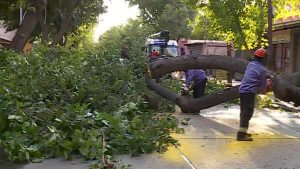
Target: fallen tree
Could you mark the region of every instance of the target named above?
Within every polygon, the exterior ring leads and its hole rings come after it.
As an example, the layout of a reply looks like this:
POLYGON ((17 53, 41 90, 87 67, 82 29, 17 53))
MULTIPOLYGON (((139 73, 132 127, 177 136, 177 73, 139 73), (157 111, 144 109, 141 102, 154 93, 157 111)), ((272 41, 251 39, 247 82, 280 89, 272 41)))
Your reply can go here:
POLYGON ((285 81, 287 81, 297 87, 300 87, 300 72, 298 72, 294 73, 285 75, 282 76, 285 81))
MULTIPOLYGON (((237 59, 225 56, 190 56, 186 57, 178 57, 168 58, 156 61, 149 64, 149 73, 148 77, 146 81, 148 88, 157 92, 158 94, 180 106, 184 111, 196 111, 207 108, 226 102, 230 101, 239 97, 238 88, 240 86, 235 86, 231 88, 215 94, 206 96, 196 99, 190 98, 173 93, 172 91, 160 85, 151 79, 157 79, 169 73, 176 71, 186 71, 190 69, 220 69, 230 71, 228 72, 244 73, 247 65, 249 62, 245 60, 237 59)), ((272 89, 276 97, 281 100, 289 102, 293 102, 296 106, 300 105, 300 90, 299 86, 300 72, 295 73, 293 74, 277 76, 276 74, 268 70, 268 72, 276 77, 273 83, 272 89)))

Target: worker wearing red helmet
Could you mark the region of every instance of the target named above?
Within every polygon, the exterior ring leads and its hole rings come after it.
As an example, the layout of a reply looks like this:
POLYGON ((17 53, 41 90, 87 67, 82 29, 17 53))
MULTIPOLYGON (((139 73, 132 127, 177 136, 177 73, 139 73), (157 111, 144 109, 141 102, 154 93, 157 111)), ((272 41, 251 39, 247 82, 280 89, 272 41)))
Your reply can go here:
POLYGON ((240 97, 240 112, 241 110, 240 117, 240 127, 237 133, 237 140, 240 141, 252 141, 251 134, 248 134, 247 131, 249 126, 249 122, 252 116, 254 111, 255 99, 256 94, 265 93, 267 88, 267 74, 266 70, 262 64, 262 60, 266 57, 266 50, 262 48, 260 48, 254 52, 254 60, 249 63, 246 68, 246 70, 239 89, 240 97))

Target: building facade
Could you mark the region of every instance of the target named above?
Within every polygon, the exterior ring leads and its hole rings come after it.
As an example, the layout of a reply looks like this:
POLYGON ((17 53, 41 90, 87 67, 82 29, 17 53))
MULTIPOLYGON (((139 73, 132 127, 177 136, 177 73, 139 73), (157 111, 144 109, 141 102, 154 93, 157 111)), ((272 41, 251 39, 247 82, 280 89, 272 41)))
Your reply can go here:
POLYGON ((178 42, 178 50, 179 56, 199 55, 215 55, 228 56, 228 45, 225 41, 205 40, 193 40, 179 39, 178 42))
POLYGON ((274 24, 274 28, 272 36, 273 52, 274 56, 274 71, 278 73, 290 73, 300 71, 300 16, 293 16, 285 19, 283 19, 277 20, 274 24))
POLYGON ((0 45, 3 46, 8 46, 10 44, 16 33, 16 30, 12 31, 7 31, 4 25, 0 23, 0 45))

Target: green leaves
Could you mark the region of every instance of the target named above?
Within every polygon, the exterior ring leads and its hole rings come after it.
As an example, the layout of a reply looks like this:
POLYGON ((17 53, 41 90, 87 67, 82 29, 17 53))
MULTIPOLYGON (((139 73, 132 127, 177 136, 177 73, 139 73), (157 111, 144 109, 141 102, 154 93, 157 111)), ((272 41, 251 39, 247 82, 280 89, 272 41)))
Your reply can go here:
MULTIPOLYGON (((236 49, 254 49, 254 48, 268 45, 265 38, 267 26, 267 1, 259 0, 250 0, 246 1, 238 0, 211 0, 203 6, 199 5, 204 1, 182 0, 185 4, 197 6, 198 3, 198 11, 195 20, 190 23, 193 28, 193 36, 197 38, 220 39, 233 43, 236 49)), ((275 20, 298 15, 300 12, 299 1, 295 0, 274 0, 272 4, 274 8, 275 20)))
MULTIPOLYGON (((103 0, 92 0, 78 1, 74 0, 64 1, 60 0, 42 1, 14 0, 10 0, 8 1, 0 1, 0 9, 1 13, 0 18, 10 30, 13 30, 20 27, 20 7, 22 7, 24 17, 26 17, 24 14, 28 11, 34 11, 34 16, 38 18, 42 17, 44 19, 39 21, 42 26, 41 27, 33 25, 34 30, 31 34, 31 39, 40 38, 45 41, 49 40, 53 40, 58 31, 64 29, 63 27, 68 28, 63 31, 67 34, 73 33, 70 43, 74 46, 87 43, 87 36, 90 36, 91 28, 97 21, 98 15, 105 12, 106 8, 104 5, 103 0), (72 22, 67 22, 67 17, 71 17, 72 22), (81 38, 85 37, 85 42, 81 38), (62 25, 59 23, 64 23, 62 25), (77 38, 75 37, 77 34, 77 38)), ((89 40, 92 40, 91 36, 89 40)))
POLYGON ((225 37, 228 41, 232 41, 236 48, 243 49, 250 49, 256 47, 263 36, 264 28, 266 24, 267 20, 266 15, 266 4, 262 1, 257 1, 258 3, 253 2, 255 1, 248 1, 246 2, 237 0, 233 0, 220 3, 218 0, 213 0, 208 4, 208 9, 212 11, 213 16, 215 20, 214 23, 219 26, 220 30, 218 31, 223 31, 223 35, 230 34, 233 36, 231 37, 229 36, 225 37), (251 45, 255 43, 257 45, 251 45), (249 31, 249 29, 253 29, 249 31), (253 34, 249 34, 253 32, 253 34))
POLYGON ((286 18, 290 16, 296 16, 300 14, 299 0, 273 0, 273 5, 275 9, 274 14, 275 12, 275 19, 282 19, 286 18))
POLYGON ((162 30, 168 30, 172 39, 175 39, 181 37, 189 37, 191 33, 191 29, 189 26, 189 20, 193 19, 194 10, 190 6, 186 5, 179 0, 127 0, 133 5, 138 5, 141 12, 140 18, 142 19, 145 25, 151 25, 156 30, 150 33, 152 34, 162 30))
MULTIPOLYGON (((24 57, 23 55, 6 51, 0 51, 0 55, 5 59, 0 68, 0 82, 1 86, 0 95, 1 121, 8 121, 8 124, 0 123, 6 131, 0 135, 1 143, 9 159, 15 161, 27 161, 38 162, 44 159, 59 156, 69 159, 75 154, 80 154, 86 159, 99 159, 103 156, 109 157, 119 153, 126 153, 134 155, 147 152, 166 150, 168 145, 178 143, 170 136, 171 132, 179 131, 176 119, 168 114, 162 114, 148 110, 139 94, 146 91, 143 76, 145 64, 145 58, 140 55, 141 51, 136 48, 140 45, 133 41, 131 52, 132 56, 129 62, 121 65, 116 52, 110 48, 79 50, 69 50, 65 48, 55 48, 49 51, 42 46, 37 45, 29 56, 24 57)), ((109 41, 100 45, 109 47, 109 41)), ((138 42, 143 41, 142 35, 138 37, 138 42)), ((138 34, 146 33, 139 29, 138 34)), ((129 37, 135 39, 135 34, 129 37)))
POLYGON ((15 120, 19 122, 23 122, 23 117, 22 116, 10 115, 8 116, 8 120, 15 120))

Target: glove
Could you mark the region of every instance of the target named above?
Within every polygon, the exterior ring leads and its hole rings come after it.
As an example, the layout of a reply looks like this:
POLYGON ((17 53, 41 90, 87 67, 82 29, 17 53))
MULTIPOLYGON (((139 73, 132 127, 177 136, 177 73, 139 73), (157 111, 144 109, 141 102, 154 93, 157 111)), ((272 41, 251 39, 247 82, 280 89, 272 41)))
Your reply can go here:
POLYGON ((265 91, 269 92, 272 91, 272 80, 271 79, 267 79, 267 90, 265 91))

